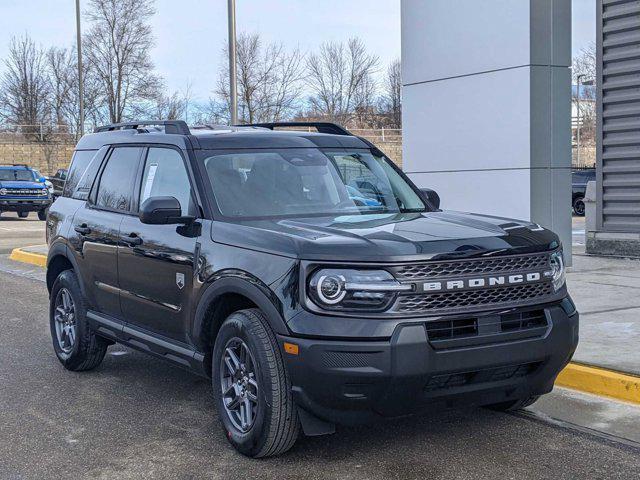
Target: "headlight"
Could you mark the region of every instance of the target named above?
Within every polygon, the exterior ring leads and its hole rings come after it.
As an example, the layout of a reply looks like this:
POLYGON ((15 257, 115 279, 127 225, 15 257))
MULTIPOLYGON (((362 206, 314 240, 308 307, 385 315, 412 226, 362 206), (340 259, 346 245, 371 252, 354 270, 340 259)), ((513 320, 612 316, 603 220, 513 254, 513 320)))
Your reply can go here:
POLYGON ((553 252, 550 257, 550 270, 544 273, 546 277, 551 277, 553 287, 555 292, 559 291, 565 284, 565 267, 564 263, 563 254, 561 250, 553 252))
POLYGON ((0 195, 7 195, 7 190, 5 188, 1 188, 3 189, 0 189, 0 195))
POLYGON ((329 310, 360 310, 381 311, 387 309, 399 291, 410 291, 413 286, 400 284, 390 273, 383 270, 322 269, 312 274, 308 283, 308 295, 315 304, 321 308, 329 310))

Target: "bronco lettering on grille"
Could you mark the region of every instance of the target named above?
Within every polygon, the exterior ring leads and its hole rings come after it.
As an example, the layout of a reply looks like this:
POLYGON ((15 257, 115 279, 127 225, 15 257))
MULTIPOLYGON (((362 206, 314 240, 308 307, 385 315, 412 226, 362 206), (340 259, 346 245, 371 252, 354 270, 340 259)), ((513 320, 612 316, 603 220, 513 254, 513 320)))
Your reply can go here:
POLYGON ((508 275, 488 276, 455 280, 423 282, 423 289, 425 292, 438 291, 447 291, 461 289, 468 289, 509 285, 533 283, 538 282, 542 280, 543 274, 539 272, 531 272, 520 274, 508 275))

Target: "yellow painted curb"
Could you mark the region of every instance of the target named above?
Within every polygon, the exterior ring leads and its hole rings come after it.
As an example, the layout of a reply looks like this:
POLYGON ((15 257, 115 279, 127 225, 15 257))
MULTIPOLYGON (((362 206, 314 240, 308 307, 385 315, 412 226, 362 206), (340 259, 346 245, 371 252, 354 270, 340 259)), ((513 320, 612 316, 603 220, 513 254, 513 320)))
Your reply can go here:
POLYGON ((19 248, 14 248, 9 257, 11 260, 35 265, 41 267, 46 267, 47 256, 41 254, 28 252, 23 250, 19 248))
POLYGON ((575 363, 570 363, 558 376, 555 385, 625 401, 640 404, 640 377, 633 375, 575 363))

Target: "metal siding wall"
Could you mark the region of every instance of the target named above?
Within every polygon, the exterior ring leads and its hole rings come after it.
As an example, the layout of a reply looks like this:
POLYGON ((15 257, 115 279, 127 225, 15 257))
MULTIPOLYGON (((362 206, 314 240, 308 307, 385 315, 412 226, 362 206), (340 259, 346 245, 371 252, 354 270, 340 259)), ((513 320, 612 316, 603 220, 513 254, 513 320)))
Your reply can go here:
POLYGON ((636 0, 598 0, 597 53, 597 111, 598 115, 597 136, 597 230, 607 232, 640 232, 640 2, 636 0))

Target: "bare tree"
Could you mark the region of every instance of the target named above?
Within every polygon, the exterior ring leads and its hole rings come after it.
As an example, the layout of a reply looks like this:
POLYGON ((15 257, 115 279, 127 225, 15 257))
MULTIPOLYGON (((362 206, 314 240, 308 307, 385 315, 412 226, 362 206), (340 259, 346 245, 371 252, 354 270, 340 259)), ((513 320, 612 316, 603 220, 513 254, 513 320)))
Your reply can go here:
POLYGON ((381 98, 380 107, 380 112, 385 119, 384 126, 391 128, 400 129, 402 125, 401 98, 402 91, 401 68, 401 63, 399 59, 396 59, 388 66, 383 85, 384 87, 384 92, 381 98))
POLYGON ((150 101, 157 97, 161 84, 159 77, 153 73, 153 64, 150 57, 150 51, 154 43, 151 27, 148 23, 150 17, 155 13, 153 1, 141 2, 134 0, 91 0, 86 16, 90 23, 90 28, 83 38, 87 62, 99 81, 108 111, 109 121, 114 122, 122 121, 132 106, 138 102, 150 101))
POLYGON ((196 105, 193 112, 191 114, 193 119, 191 123, 195 125, 210 125, 225 124, 229 122, 229 107, 227 103, 222 103, 210 98, 206 104, 196 105))
POLYGON ((186 99, 177 91, 170 95, 161 93, 155 101, 153 107, 154 112, 151 112, 150 118, 154 119, 165 120, 163 119, 172 120, 180 119, 184 118, 186 103, 186 99))
POLYGON ((580 75, 584 75, 586 79, 595 80, 596 76, 596 45, 592 42, 586 47, 582 48, 579 54, 573 58, 572 67, 572 73, 574 82, 577 81, 577 77, 580 75))
POLYGON ((579 93, 577 87, 573 89, 572 96, 572 100, 579 111, 581 127, 581 138, 584 143, 591 144, 595 143, 596 117, 595 99, 596 94, 594 86, 584 86, 584 81, 593 81, 595 84, 596 76, 596 47, 595 43, 590 43, 587 47, 583 48, 577 56, 573 58, 572 67, 572 73, 574 84, 578 84, 578 77, 581 76, 581 85, 579 93))
POLYGON ((38 125, 50 122, 49 96, 50 94, 45 52, 34 43, 26 34, 25 36, 19 38, 13 37, 10 43, 9 54, 5 61, 5 71, 0 80, 0 114, 5 121, 13 124, 31 126, 23 128, 23 133, 37 135, 37 139, 42 140, 38 125))
MULTIPOLYGON (((237 56, 239 108, 239 119, 245 123, 282 120, 291 116, 298 107, 302 89, 303 67, 303 56, 297 48, 288 53, 281 44, 269 44, 265 46, 258 33, 250 34, 243 33, 238 36, 236 50, 237 56)), ((215 93, 224 104, 230 105, 229 80, 228 72, 225 68, 220 75, 217 88, 215 93)), ((224 46, 223 55, 228 56, 228 46, 224 46)))
POLYGON ((356 38, 350 38, 347 44, 330 42, 322 45, 319 52, 310 55, 307 59, 307 86, 312 93, 309 102, 314 114, 324 116, 331 120, 345 124, 356 116, 373 109, 376 86, 373 76, 378 65, 378 57, 372 54, 368 54, 362 41, 356 38))
POLYGON ((55 47, 51 47, 46 54, 50 94, 49 100, 51 105, 52 115, 53 122, 57 125, 66 125, 70 123, 69 110, 73 108, 72 101, 72 90, 74 86, 74 79, 77 75, 74 70, 76 66, 70 51, 65 48, 55 47))

